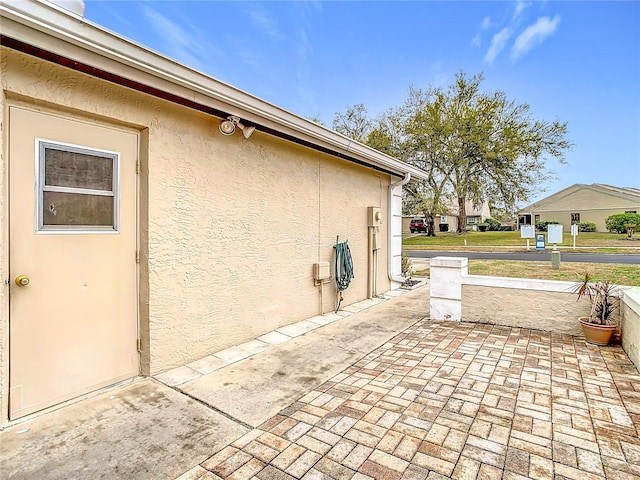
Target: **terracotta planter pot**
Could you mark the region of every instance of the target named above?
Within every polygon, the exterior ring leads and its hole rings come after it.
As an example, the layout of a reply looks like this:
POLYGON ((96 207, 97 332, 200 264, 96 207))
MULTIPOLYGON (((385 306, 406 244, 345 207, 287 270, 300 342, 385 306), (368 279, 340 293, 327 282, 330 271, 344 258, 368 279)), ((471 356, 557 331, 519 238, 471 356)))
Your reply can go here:
POLYGON ((612 336, 616 329, 616 325, 600 325, 591 323, 588 321, 589 317, 580 317, 580 322, 587 342, 601 346, 608 345, 612 336))

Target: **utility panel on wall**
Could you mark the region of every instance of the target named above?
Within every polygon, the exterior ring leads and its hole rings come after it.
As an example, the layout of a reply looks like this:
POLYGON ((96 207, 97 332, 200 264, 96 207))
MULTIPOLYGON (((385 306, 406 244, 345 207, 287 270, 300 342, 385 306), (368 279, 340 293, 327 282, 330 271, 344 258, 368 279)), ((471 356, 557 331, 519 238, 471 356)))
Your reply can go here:
POLYGON ((368 207, 367 210, 368 226, 373 227, 382 225, 382 213, 380 207, 368 207))

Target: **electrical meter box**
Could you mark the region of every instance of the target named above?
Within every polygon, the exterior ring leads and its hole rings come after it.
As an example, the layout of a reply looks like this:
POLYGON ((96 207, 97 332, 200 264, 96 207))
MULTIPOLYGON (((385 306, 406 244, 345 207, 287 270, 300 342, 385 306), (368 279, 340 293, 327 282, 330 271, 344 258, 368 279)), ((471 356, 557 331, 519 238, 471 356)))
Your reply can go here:
POLYGON ((314 280, 319 281, 331 278, 330 277, 330 270, 328 261, 321 261, 323 262, 313 263, 313 270, 314 280))
POLYGON ((373 227, 382 225, 382 213, 380 207, 368 207, 367 210, 368 226, 373 227))

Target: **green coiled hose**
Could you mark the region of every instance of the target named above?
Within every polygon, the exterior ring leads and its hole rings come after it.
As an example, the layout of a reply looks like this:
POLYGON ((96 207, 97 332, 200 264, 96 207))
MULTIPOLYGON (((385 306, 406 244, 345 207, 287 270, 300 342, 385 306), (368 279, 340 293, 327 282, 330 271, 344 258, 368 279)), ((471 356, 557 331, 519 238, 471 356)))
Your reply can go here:
POLYGON ((347 289, 351 281, 354 277, 353 262, 350 250, 347 241, 341 243, 337 243, 335 247, 335 267, 334 271, 338 298, 336 312, 339 310, 343 297, 342 296, 342 292, 347 289))

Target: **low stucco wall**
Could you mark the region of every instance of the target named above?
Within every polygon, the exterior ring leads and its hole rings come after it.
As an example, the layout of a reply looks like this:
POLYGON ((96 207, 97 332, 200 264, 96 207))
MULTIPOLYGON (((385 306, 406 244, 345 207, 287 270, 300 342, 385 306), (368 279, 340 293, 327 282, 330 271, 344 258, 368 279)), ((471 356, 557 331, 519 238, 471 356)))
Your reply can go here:
MULTIPOLYGON (((583 336, 582 329, 577 319, 590 313, 590 303, 586 298, 577 302, 572 290, 576 284, 571 282, 465 275, 462 278, 462 321, 484 323, 541 330, 561 334, 583 336)), ((618 310, 612 319, 617 323, 623 349, 640 371, 640 287, 621 287, 622 293, 618 310)))
MULTIPOLYGON (((571 282, 487 276, 468 275, 468 259, 464 257, 435 257, 430 260, 431 271, 430 292, 430 317, 434 320, 461 320, 467 322, 484 323, 514 327, 536 329, 564 335, 584 336, 578 318, 589 315, 591 306, 589 299, 583 298, 578 302, 574 293, 576 282, 571 282)), ((636 367, 640 370, 640 287, 620 286, 620 306, 613 316, 613 321, 617 324, 623 348, 636 367)))
POLYGON ((581 327, 577 317, 589 315, 589 301, 576 302, 575 295, 570 293, 574 283, 569 282, 547 281, 470 275, 463 278, 462 295, 462 317, 464 321, 537 329, 561 334, 582 335, 581 327))
POLYGON ((634 287, 625 289, 622 301, 622 318, 621 322, 622 338, 622 345, 624 350, 640 371, 640 287, 634 287))

